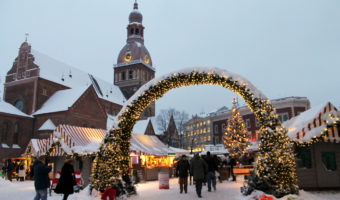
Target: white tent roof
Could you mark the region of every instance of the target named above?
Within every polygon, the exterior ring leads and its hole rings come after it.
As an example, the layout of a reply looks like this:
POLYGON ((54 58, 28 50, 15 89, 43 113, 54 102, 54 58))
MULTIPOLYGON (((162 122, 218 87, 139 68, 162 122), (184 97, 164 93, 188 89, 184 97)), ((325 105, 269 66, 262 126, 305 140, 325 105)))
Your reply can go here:
MULTIPOLYGON (((101 143, 107 132, 106 130, 102 129, 97 129, 84 127, 80 127, 67 125, 59 125, 55 130, 52 135, 49 139, 45 141, 35 140, 31 140, 33 147, 38 150, 40 155, 45 153, 50 147, 52 143, 58 141, 60 144, 50 156, 60 156, 65 153, 69 154, 74 153, 82 154, 80 155, 94 153, 98 151, 101 143), (46 145, 39 145, 44 147, 38 147, 37 143, 46 145)), ((165 145, 155 136, 144 135, 138 134, 132 134, 130 142, 131 142, 130 150, 141 153, 155 155, 168 155, 168 153, 175 153, 179 151, 179 149, 175 149, 169 148, 165 145)))

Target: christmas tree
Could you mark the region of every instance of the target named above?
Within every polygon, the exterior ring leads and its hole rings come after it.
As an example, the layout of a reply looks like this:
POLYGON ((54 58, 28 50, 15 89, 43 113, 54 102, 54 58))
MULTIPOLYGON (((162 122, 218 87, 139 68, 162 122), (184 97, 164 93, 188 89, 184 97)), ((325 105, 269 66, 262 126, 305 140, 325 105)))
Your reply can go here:
POLYGON ((232 118, 228 120, 227 129, 226 127, 225 134, 225 142, 224 140, 227 150, 228 148, 229 154, 233 157, 238 157, 242 156, 245 152, 246 148, 249 147, 250 144, 248 140, 248 132, 245 123, 242 118, 238 110, 237 101, 234 97, 233 101, 232 114, 232 118))

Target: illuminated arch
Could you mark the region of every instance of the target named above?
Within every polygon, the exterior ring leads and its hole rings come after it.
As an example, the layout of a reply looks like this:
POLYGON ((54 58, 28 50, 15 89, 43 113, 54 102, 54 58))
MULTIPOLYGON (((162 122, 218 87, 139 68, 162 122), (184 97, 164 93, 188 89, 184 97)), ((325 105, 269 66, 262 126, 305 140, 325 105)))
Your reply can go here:
POLYGON ((96 189, 105 189, 107 185, 115 184, 122 176, 128 174, 129 162, 129 152, 131 132, 136 121, 144 110, 151 103, 159 98, 172 89, 192 85, 199 85, 206 84, 222 86, 240 95, 244 100, 255 115, 260 125, 261 138, 259 148, 259 156, 256 168, 256 172, 261 181, 269 183, 270 187, 269 193, 279 196, 291 193, 297 193, 298 189, 295 168, 295 161, 291 143, 287 136, 286 131, 282 126, 271 103, 259 90, 243 77, 229 71, 216 68, 191 68, 168 74, 156 79, 152 80, 140 88, 124 105, 118 116, 113 129, 108 133, 101 146, 94 163, 93 184, 96 189))

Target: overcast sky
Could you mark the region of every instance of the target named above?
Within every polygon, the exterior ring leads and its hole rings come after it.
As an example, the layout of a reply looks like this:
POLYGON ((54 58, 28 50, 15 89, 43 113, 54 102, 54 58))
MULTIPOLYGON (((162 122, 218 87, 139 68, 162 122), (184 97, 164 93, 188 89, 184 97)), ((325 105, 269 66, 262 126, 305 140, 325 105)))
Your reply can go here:
MULTIPOLYGON (((246 78, 271 99, 293 96, 304 96, 310 99, 312 106, 328 101, 340 107, 340 0, 334 0, 269 0, 265 1, 253 0, 216 0, 212 1, 202 0, 139 0, 139 9, 143 15, 145 44, 151 55, 157 76, 187 67, 198 66, 212 66, 222 68, 239 74, 246 78)), ((24 41, 26 32, 30 34, 29 41, 34 49, 73 66, 112 82, 113 78, 113 68, 120 50, 126 42, 126 27, 128 23, 128 16, 133 6, 133 0, 103 0, 99 1, 87 0, 38 0, 32 1, 0 0, 0 73, 2 81, 17 55, 20 44, 24 41)), ((157 101, 157 110, 171 107, 191 113, 207 112, 225 105, 230 107, 233 93, 217 86, 193 86, 173 90, 157 101)))

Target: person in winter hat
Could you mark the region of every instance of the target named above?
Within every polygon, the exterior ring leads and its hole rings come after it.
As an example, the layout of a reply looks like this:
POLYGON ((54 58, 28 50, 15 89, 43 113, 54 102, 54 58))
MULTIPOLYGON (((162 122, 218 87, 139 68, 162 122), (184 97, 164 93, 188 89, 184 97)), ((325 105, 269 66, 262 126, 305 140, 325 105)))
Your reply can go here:
POLYGON ((183 193, 183 188, 184 190, 184 192, 187 193, 188 177, 188 176, 190 172, 190 166, 189 162, 186 158, 186 155, 182 155, 182 156, 181 160, 177 163, 176 170, 176 174, 179 178, 180 189, 180 193, 183 193))
POLYGON ((51 166, 46 166, 44 163, 43 165, 44 159, 45 158, 40 157, 39 159, 35 160, 33 167, 33 172, 34 182, 36 193, 34 200, 47 200, 47 188, 51 187, 50 186, 50 180, 48 175, 52 168, 51 166))
POLYGON ((74 174, 74 169, 72 164, 73 160, 72 158, 67 160, 66 160, 64 165, 63 166, 61 171, 61 175, 58 183, 56 187, 55 192, 59 194, 64 194, 63 199, 63 200, 67 200, 67 199, 69 195, 74 193, 74 185, 76 185, 76 182, 74 174))

